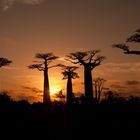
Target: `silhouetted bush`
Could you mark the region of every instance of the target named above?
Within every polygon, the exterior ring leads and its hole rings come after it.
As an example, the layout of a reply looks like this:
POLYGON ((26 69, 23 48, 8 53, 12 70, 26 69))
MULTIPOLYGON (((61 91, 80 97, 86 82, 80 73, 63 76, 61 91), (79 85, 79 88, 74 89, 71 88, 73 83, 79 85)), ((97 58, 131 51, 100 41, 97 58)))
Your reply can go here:
POLYGON ((139 97, 131 96, 128 98, 128 103, 131 104, 140 104, 140 98, 139 97))
POLYGON ((2 92, 0 94, 0 105, 11 105, 9 104, 13 103, 13 101, 6 91, 2 92))
POLYGON ((28 101, 23 99, 23 100, 18 101, 17 104, 18 108, 23 109, 24 109, 24 110, 29 108, 30 104, 28 101))
POLYGON ((109 91, 105 93, 105 99, 102 100, 102 102, 105 102, 109 104, 115 104, 113 103, 118 104, 126 102, 126 99, 118 94, 113 92, 114 91, 109 91))

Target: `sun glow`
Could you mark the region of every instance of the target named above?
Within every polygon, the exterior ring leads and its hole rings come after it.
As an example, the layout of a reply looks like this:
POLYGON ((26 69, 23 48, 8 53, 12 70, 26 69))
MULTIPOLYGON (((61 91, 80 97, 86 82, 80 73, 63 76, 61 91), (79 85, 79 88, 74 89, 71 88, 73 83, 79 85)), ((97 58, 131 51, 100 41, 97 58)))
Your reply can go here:
POLYGON ((60 87, 52 87, 50 90, 50 92, 51 96, 58 93, 61 89, 60 87))

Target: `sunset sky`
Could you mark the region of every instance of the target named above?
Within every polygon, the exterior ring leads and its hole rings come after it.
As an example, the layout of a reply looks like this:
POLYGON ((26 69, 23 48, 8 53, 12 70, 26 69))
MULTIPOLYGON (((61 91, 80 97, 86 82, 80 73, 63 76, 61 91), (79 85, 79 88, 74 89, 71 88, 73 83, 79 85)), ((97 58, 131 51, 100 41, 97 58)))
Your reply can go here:
MULTIPOLYGON (((43 80, 43 73, 36 70, 31 70, 27 68, 35 59, 34 57, 36 53, 47 53, 52 52, 61 58, 51 64, 64 63, 68 65, 72 64, 65 62, 64 57, 72 52, 81 51, 85 51, 95 49, 100 49, 101 53, 99 54, 106 56, 106 60, 103 61, 102 65, 93 70, 93 78, 97 77, 101 77, 107 80, 105 86, 126 96, 130 94, 140 96, 140 55, 125 55, 120 49, 112 48, 112 44, 117 43, 124 43, 127 37, 133 34, 136 29, 140 28, 140 0, 0 0, 0 57, 4 57, 14 61, 11 65, 0 69, 0 90, 4 90, 9 91, 10 95, 11 96, 16 99, 27 99, 32 102, 42 100, 43 80)), ((50 88, 56 92, 62 89, 65 94, 66 80, 62 80, 61 68, 54 68, 49 70, 50 88)), ((81 66, 77 71, 79 74, 80 78, 73 80, 74 93, 84 93, 83 80, 83 67, 81 66)), ((140 44, 129 43, 132 49, 139 50, 140 44)))

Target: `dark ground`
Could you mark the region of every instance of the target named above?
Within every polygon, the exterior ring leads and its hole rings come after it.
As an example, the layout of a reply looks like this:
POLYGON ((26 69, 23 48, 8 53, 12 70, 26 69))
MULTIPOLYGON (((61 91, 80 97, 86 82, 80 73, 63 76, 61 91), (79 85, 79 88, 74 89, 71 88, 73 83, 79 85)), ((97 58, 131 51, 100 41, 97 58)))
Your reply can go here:
MULTIPOLYGON (((10 136, 11 139, 17 137, 18 139, 31 137, 31 139, 37 138, 42 139, 73 139, 71 140, 78 139, 97 139, 101 138, 106 139, 111 138, 112 140, 115 138, 121 139, 123 135, 125 137, 131 135, 133 139, 136 135, 140 133, 140 112, 139 108, 133 107, 127 109, 126 107, 113 108, 101 107, 103 106, 93 107, 75 106, 71 107, 63 106, 37 106, 39 107, 33 106, 29 106, 21 108, 12 108, 4 109, 6 108, 0 110, 0 127, 1 131, 0 132, 5 138, 10 136)), ((140 135, 138 135, 137 139, 139 139, 140 135)))

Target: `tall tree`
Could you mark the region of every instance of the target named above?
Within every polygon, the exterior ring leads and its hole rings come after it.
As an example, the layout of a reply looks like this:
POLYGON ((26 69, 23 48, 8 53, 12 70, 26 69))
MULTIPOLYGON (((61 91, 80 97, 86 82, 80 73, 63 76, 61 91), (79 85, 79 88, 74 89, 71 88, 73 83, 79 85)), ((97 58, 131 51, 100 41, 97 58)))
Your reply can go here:
POLYGON ((87 104, 91 104, 93 101, 93 90, 92 75, 92 70, 101 64, 101 63, 105 58, 104 56, 96 55, 101 51, 99 50, 90 50, 92 51, 79 52, 73 53, 69 53, 71 54, 66 57, 68 57, 67 61, 68 60, 74 64, 79 64, 83 66, 84 68, 84 79, 85 95, 85 103, 87 104))
POLYGON ((140 29, 139 29, 135 31, 135 33, 126 39, 126 43, 120 44, 113 44, 113 47, 119 48, 123 50, 124 52, 124 54, 131 54, 140 55, 140 51, 138 50, 130 50, 130 47, 126 44, 129 43, 140 43, 140 29))
POLYGON ((74 96, 73 92, 72 83, 72 79, 74 79, 79 78, 78 74, 75 72, 74 71, 79 67, 73 66, 67 66, 60 64, 59 66, 62 68, 63 72, 62 73, 64 77, 63 78, 63 79, 67 79, 67 94, 66 92, 67 98, 67 103, 68 105, 72 105, 74 96))
POLYGON ((53 55, 53 53, 37 53, 35 56, 35 58, 40 59, 40 61, 34 61, 38 63, 37 64, 33 64, 28 66, 28 68, 33 69, 38 69, 39 71, 43 71, 44 73, 44 90, 43 99, 43 103, 50 103, 50 91, 49 84, 48 69, 51 68, 55 67, 58 65, 50 66, 49 65, 52 61, 57 59, 58 57, 53 55))
POLYGON ((4 66, 9 65, 11 62, 12 64, 12 61, 7 59, 8 58, 2 58, 1 56, 0 61, 0 68, 4 66))
POLYGON ((103 85, 106 80, 102 78, 98 77, 94 79, 93 78, 93 82, 95 93, 95 97, 94 97, 98 104, 100 101, 101 95, 104 88, 103 85))

